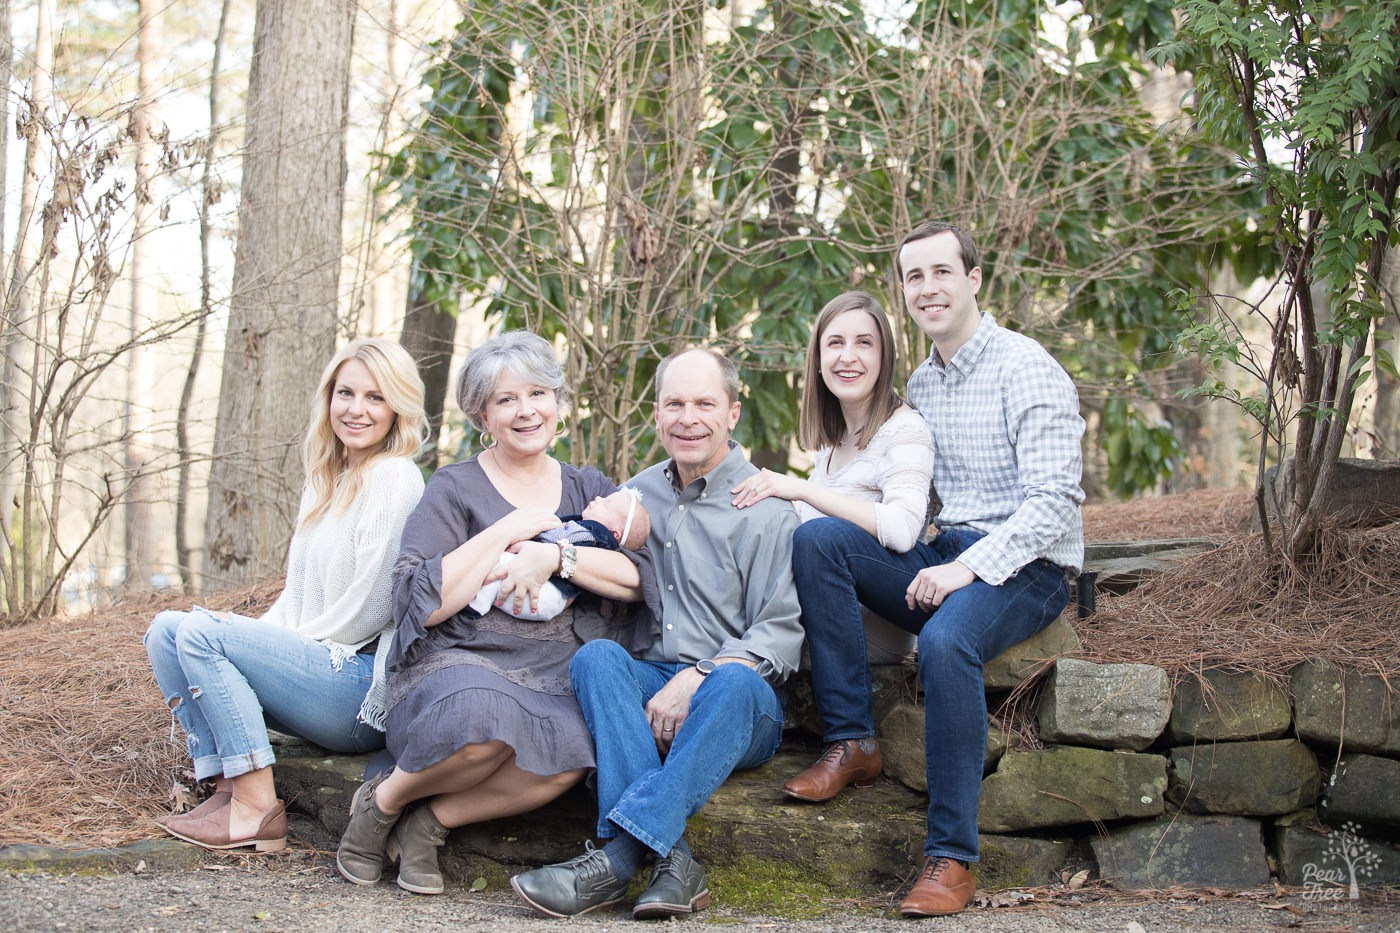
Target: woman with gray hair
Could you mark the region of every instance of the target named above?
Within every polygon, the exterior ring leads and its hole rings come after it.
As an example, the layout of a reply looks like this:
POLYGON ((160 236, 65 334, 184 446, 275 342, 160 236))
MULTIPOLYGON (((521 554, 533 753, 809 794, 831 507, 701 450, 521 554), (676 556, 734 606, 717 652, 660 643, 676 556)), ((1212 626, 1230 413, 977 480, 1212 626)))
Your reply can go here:
POLYGON ((436 894, 444 889, 436 851, 453 827, 525 812, 560 797, 595 765, 591 737, 569 684, 568 663, 583 640, 608 636, 635 648, 649 643, 657 634, 658 595, 650 555, 644 547, 627 552, 531 540, 618 487, 596 469, 563 464, 549 453, 572 395, 551 344, 535 334, 515 330, 489 340, 470 354, 458 378, 457 402, 482 438, 482 453, 436 471, 404 530, 401 555, 395 569, 394 612, 397 628, 390 668, 386 745, 396 762, 394 768, 369 780, 355 793, 336 861, 343 876, 357 884, 377 883, 386 864, 398 859, 398 886, 415 893, 436 894), (584 591, 562 614, 545 621, 527 621, 494 607, 481 615, 468 605, 483 584, 500 581, 496 607, 533 608, 544 585, 557 574, 584 591))

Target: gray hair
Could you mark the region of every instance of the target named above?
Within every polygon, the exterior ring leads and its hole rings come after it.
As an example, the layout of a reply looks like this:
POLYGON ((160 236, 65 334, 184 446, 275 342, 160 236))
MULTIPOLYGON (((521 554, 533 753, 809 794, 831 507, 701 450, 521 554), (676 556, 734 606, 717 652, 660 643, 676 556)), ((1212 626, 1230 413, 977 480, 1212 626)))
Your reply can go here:
POLYGON ((500 334, 471 351, 463 365, 457 381, 456 400, 474 430, 485 431, 485 423, 481 416, 503 372, 508 369, 521 378, 554 391, 561 414, 569 410, 572 399, 572 392, 566 381, 566 374, 551 344, 539 335, 523 330, 515 330, 500 334))

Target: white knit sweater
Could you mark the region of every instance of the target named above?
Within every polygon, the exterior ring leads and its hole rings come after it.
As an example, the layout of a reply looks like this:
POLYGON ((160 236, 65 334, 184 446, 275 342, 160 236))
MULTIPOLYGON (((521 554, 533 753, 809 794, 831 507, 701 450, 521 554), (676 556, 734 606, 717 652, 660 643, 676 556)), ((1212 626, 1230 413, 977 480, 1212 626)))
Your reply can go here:
MULTIPOLYGON (((385 716, 385 663, 394 630, 392 611, 392 570, 398 558, 403 528, 425 488, 421 472, 409 457, 382 458, 374 464, 359 493, 344 511, 326 514, 312 526, 296 532, 290 544, 285 588, 261 620, 288 628, 329 648, 336 667, 378 637, 373 680, 358 719, 383 731, 385 716)), ((314 499, 309 488, 303 493, 298 519, 310 509, 314 499)))

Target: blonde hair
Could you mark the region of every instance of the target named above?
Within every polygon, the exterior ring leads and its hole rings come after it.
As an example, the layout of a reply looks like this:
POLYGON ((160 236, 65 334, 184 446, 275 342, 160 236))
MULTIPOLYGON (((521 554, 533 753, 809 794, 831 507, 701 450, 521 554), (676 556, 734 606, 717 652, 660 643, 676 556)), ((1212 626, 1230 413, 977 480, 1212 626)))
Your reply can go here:
POLYGON ((309 527, 331 511, 343 511, 358 495, 373 464, 382 457, 415 457, 427 439, 428 419, 424 406, 424 385, 412 356, 398 342, 383 338, 361 338, 347 344, 327 363, 312 401, 309 423, 303 447, 307 483, 314 495, 314 501, 298 527, 309 527), (330 407, 337 375, 341 367, 350 360, 357 360, 367 368, 396 417, 379 448, 352 466, 345 446, 335 434, 330 417, 330 407))
POLYGON ((799 420, 799 444, 809 450, 825 447, 836 447, 842 440, 846 427, 840 404, 823 379, 821 372, 821 340, 836 317, 849 311, 860 310, 867 312, 876 323, 881 343, 881 367, 867 407, 867 420, 859 436, 858 449, 864 450, 874 434, 904 403, 894 387, 894 374, 897 350, 888 316, 879 301, 867 292, 853 289, 834 298, 821 310, 813 327, 809 342, 799 420))

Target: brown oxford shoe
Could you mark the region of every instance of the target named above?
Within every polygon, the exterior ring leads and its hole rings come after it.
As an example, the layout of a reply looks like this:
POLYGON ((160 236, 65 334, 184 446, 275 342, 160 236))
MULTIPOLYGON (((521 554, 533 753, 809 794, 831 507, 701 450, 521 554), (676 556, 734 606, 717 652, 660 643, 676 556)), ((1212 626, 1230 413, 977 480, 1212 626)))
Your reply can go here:
POLYGON ((798 799, 814 802, 822 802, 832 799, 847 785, 853 783, 859 788, 873 785, 881 773, 882 757, 878 746, 870 754, 861 750, 856 740, 842 740, 829 744, 817 762, 783 784, 783 792, 798 799))
POLYGON ((976 888, 975 877, 970 870, 951 858, 941 857, 929 857, 917 880, 899 907, 904 917, 920 917, 941 916, 961 912, 971 903, 976 888))

